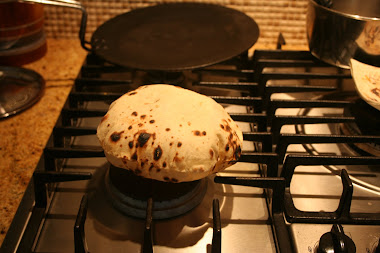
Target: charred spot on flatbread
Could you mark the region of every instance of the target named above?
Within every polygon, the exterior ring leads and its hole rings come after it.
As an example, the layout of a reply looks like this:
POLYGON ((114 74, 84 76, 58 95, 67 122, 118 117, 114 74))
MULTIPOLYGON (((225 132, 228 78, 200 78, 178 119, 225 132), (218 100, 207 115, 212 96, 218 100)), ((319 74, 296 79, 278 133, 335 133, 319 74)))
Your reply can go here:
POLYGON ((119 141, 121 137, 121 134, 125 132, 123 131, 119 132, 115 132, 110 135, 110 138, 111 142, 115 142, 114 143, 119 141))
POLYGON ((138 142, 140 147, 143 147, 148 141, 151 136, 151 134, 143 132, 144 133, 140 133, 140 134, 137 141, 138 142))

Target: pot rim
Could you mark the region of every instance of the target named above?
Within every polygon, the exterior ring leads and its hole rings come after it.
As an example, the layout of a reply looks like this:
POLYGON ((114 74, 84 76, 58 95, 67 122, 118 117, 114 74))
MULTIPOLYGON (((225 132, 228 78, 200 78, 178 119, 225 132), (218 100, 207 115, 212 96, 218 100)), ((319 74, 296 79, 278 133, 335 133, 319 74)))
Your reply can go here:
POLYGON ((353 14, 346 13, 329 8, 321 5, 316 2, 314 1, 316 0, 309 0, 309 3, 313 4, 316 8, 321 8, 328 12, 334 13, 341 16, 346 17, 357 20, 364 21, 380 21, 380 17, 370 17, 353 14))

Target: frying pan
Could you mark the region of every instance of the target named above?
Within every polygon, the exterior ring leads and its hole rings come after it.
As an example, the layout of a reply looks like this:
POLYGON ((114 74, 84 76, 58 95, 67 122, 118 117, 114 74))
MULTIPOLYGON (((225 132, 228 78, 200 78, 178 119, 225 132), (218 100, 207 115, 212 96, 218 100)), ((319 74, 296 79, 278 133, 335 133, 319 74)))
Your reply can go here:
POLYGON ((259 28, 255 21, 243 13, 236 10, 218 5, 199 3, 168 3, 134 10, 117 16, 103 23, 93 34, 90 42, 85 41, 85 34, 87 15, 86 11, 79 2, 72 0, 23 0, 27 2, 34 2, 64 6, 82 10, 82 18, 79 36, 83 48, 94 53, 108 62, 125 67, 144 70, 175 71, 198 68, 218 63, 239 55, 249 49, 257 41, 259 34, 259 28))
POLYGON ((173 3, 169 4, 163 4, 131 11, 112 18, 99 27, 94 33, 91 40, 92 49, 97 55, 114 64, 140 69, 153 70, 181 70, 202 67, 223 61, 238 55, 247 50, 256 42, 259 33, 258 25, 249 17, 238 11, 217 5, 197 3, 173 3))

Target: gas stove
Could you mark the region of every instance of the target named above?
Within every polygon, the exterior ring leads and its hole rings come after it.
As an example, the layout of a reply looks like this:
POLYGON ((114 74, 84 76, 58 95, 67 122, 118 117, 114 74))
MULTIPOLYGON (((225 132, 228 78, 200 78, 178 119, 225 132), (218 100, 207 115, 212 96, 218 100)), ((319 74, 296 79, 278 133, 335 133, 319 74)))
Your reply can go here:
POLYGON ((59 118, 2 246, 0 252, 239 252, 379 252, 380 224, 380 135, 372 125, 377 122, 379 112, 370 110, 365 104, 358 114, 356 106, 359 101, 349 72, 318 62, 308 51, 289 51, 281 50, 256 50, 251 57, 247 52, 230 60, 204 68, 177 72, 148 72, 119 67, 104 62, 90 53, 86 59, 59 118), (96 138, 96 128, 111 102, 126 92, 148 83, 168 83, 184 87, 208 95, 223 105, 243 131, 244 140, 243 151, 239 162, 224 171, 208 177, 197 184, 195 188, 181 198, 186 203, 195 201, 195 205, 185 207, 182 213, 162 217, 156 212, 160 201, 149 198, 131 205, 110 179, 112 171, 96 138), (134 206, 138 215, 125 211, 125 206, 134 206))

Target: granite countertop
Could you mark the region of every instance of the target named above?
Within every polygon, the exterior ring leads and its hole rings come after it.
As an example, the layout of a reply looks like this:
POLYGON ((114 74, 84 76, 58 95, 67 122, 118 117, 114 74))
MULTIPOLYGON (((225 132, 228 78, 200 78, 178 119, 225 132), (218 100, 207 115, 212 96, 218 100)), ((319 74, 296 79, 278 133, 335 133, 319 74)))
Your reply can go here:
MULTIPOLYGON (((86 52, 80 45, 79 39, 47 39, 48 50, 46 55, 41 59, 30 64, 22 66, 31 69, 42 75, 46 82, 46 88, 40 101, 25 111, 17 115, 0 121, 0 176, 1 180, 0 189, 0 244, 2 243, 26 188, 30 180, 62 108, 78 74, 85 58, 86 52)), ((276 45, 266 45, 259 42, 251 49, 275 49, 276 45)), ((284 49, 299 49, 307 50, 306 45, 285 45, 284 49)))
POLYGON ((46 82, 46 87, 42 98, 30 108, 19 114, 0 121, 0 177, 1 181, 0 188, 0 244, 1 244, 10 225, 26 188, 30 180, 36 166, 42 154, 44 148, 69 93, 86 55, 86 51, 81 48, 79 40, 75 39, 48 39, 47 43, 48 48, 46 55, 37 61, 21 66, 33 70, 42 75, 46 82))

